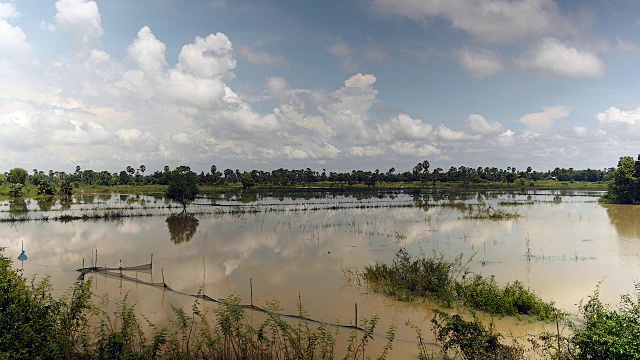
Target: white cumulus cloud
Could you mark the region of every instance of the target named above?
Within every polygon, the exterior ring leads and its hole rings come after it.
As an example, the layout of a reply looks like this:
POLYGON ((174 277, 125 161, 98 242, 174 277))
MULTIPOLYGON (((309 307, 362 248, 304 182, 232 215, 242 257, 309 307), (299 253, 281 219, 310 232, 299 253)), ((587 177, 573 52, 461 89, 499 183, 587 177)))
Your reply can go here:
POLYGON ((543 111, 541 112, 527 114, 520 118, 520 122, 526 125, 528 129, 537 132, 543 132, 549 129, 553 125, 556 120, 569 116, 570 112, 568 108, 563 106, 556 106, 552 107, 544 107, 543 111))
POLYGON ((469 132, 473 134, 484 135, 491 135, 499 133, 503 130, 503 126, 499 122, 486 120, 484 117, 478 114, 470 114, 465 121, 465 125, 469 132))
POLYGON ((400 114, 379 126, 379 137, 387 141, 404 140, 428 140, 432 132, 432 126, 418 119, 412 119, 408 114, 400 114))
POLYGON ((8 20, 18 17, 20 14, 12 3, 0 3, 0 59, 7 58, 17 51, 23 53, 31 51, 31 46, 27 41, 26 35, 20 27, 11 25, 8 20))
POLYGON ((70 31, 76 33, 84 44, 103 35, 103 30, 101 21, 101 17, 97 3, 95 1, 83 0, 57 0, 55 6, 57 11, 55 15, 53 24, 43 23, 42 27, 53 32, 57 29, 64 31, 70 31))
POLYGON ((625 123, 633 125, 640 122, 640 108, 629 110, 622 110, 616 107, 611 107, 603 112, 597 113, 596 118, 600 123, 604 124, 613 123, 611 124, 620 123, 625 123))
POLYGON ((193 44, 184 45, 178 57, 179 62, 176 68, 178 70, 196 77, 230 79, 234 77, 232 71, 236 66, 236 62, 232 55, 233 51, 231 42, 224 33, 209 34, 206 38, 196 37, 193 44))
POLYGON ((562 43, 557 39, 552 37, 546 37, 527 55, 517 61, 523 68, 545 76, 556 76, 577 78, 590 77, 599 77, 604 74, 605 66, 603 62, 593 53, 585 50, 581 50, 566 45, 562 43))

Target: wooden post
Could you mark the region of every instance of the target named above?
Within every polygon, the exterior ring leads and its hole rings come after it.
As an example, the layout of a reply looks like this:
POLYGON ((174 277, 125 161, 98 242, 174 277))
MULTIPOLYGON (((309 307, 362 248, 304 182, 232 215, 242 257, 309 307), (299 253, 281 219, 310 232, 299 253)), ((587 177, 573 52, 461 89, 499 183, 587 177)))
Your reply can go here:
POLYGON ((358 310, 357 303, 355 303, 355 325, 357 329, 358 326, 358 310))
POLYGON ((163 268, 161 268, 162 277, 163 287, 165 287, 166 289, 166 285, 164 275, 163 268))
MULTIPOLYGON (((95 264, 97 268, 97 261, 98 257, 97 255, 98 253, 96 248, 95 251, 95 264)), ((105 266, 106 268, 106 265, 105 266)))
POLYGON ((153 267, 153 252, 151 255, 151 260, 150 264, 151 266, 151 270, 153 267))
POLYGON ((84 274, 85 265, 85 261, 83 257, 82 262, 82 271, 84 274))
POLYGON ((252 278, 250 278, 250 296, 251 306, 253 309, 253 291, 252 282, 252 278))

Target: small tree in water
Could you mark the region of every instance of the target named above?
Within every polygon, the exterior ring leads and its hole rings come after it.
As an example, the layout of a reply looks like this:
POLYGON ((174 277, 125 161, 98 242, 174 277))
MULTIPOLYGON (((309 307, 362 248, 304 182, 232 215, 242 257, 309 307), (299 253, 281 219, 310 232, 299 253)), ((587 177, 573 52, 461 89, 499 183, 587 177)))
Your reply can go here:
POLYGON ((608 186, 608 192, 606 197, 611 203, 628 204, 635 204, 640 203, 640 154, 638 160, 634 161, 632 157, 628 156, 621 157, 616 168, 613 179, 608 186))
POLYGON ((183 208, 182 213, 186 213, 186 205, 195 199, 199 191, 197 184, 197 175, 193 172, 192 172, 188 166, 181 166, 170 172, 169 177, 169 183, 166 195, 169 199, 176 201, 182 204, 183 208))

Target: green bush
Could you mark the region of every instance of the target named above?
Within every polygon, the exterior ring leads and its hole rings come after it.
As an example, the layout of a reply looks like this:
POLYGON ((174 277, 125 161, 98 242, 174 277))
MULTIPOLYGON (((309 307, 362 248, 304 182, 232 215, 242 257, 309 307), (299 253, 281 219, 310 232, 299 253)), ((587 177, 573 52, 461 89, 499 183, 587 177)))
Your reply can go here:
POLYGON ((3 255, 0 247, 0 358, 20 359, 35 358, 73 358, 78 356, 78 344, 82 342, 81 331, 86 325, 86 310, 90 305, 90 284, 86 282, 79 282, 75 284, 70 296, 57 300, 52 297, 50 282, 47 276, 41 282, 29 281, 22 277, 21 271, 12 268, 12 261, 3 255))
POLYGON ((531 315, 543 320, 550 320, 554 319, 558 310, 549 302, 545 302, 538 296, 527 288, 519 281, 508 283, 504 286, 500 286, 495 280, 495 276, 484 277, 480 275, 475 275, 470 280, 459 283, 457 287, 457 292, 463 303, 471 308, 485 311, 495 315, 506 315, 510 316, 521 315, 531 315))
POLYGON ((474 316, 472 321, 465 321, 460 315, 456 314, 451 316, 443 312, 438 312, 432 321, 437 340, 442 344, 442 352, 446 359, 450 353, 454 353, 458 358, 471 360, 480 359, 492 359, 511 360, 524 359, 524 350, 518 346, 500 344, 501 334, 495 331, 493 324, 486 327, 474 316))
POLYGON ((598 289, 581 308, 583 325, 577 328, 571 340, 577 351, 576 359, 640 359, 640 314, 639 293, 635 294, 635 300, 629 295, 623 295, 617 310, 613 310, 603 304, 599 298, 598 289))
POLYGON ((416 297, 427 298, 450 306, 454 300, 454 282, 450 274, 452 270, 456 265, 456 261, 447 261, 442 257, 425 258, 413 261, 406 250, 402 248, 397 253, 391 266, 383 263, 377 263, 372 266, 366 266, 363 273, 364 279, 378 291, 394 296, 402 300, 412 300, 416 297))

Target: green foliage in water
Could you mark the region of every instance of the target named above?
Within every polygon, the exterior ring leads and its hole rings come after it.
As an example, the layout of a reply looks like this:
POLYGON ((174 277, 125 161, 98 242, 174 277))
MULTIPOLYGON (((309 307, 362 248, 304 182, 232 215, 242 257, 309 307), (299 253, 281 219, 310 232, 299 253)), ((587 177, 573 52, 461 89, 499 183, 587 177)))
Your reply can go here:
POLYGON ((638 160, 634 161, 632 157, 628 156, 624 156, 620 158, 612 180, 608 185, 608 190, 607 194, 604 198, 605 201, 613 203, 624 204, 636 204, 640 203, 640 154, 638 160))
POLYGON ((461 263, 461 256, 452 261, 444 259, 442 255, 428 258, 412 259, 405 248, 399 250, 390 266, 383 263, 377 263, 372 266, 366 266, 362 275, 366 281, 374 290, 394 296, 402 300, 412 300, 416 298, 426 298, 442 305, 451 307, 456 300, 472 309, 482 310, 495 315, 530 315, 542 320, 553 320, 559 311, 551 302, 546 302, 533 292, 517 281, 502 286, 498 284, 493 276, 487 277, 480 275, 469 276, 468 270, 461 263))
POLYGON ((471 308, 481 310, 496 315, 506 315, 511 316, 522 315, 531 315, 543 320, 553 320, 559 310, 552 303, 543 301, 539 296, 527 288, 519 281, 510 282, 503 286, 499 285, 495 280, 495 276, 484 277, 480 275, 475 275, 470 278, 456 284, 456 293, 463 304, 471 308))
POLYGON ((442 256, 412 260, 406 249, 402 248, 398 252, 390 266, 384 263, 377 263, 372 266, 366 266, 363 275, 364 279, 377 291, 391 295, 401 300, 411 301, 418 297, 431 299, 450 307, 455 299, 455 282, 450 273, 458 266, 459 261, 447 261, 442 256))
POLYGON ((437 341, 442 345, 441 351, 446 358, 452 353, 458 358, 471 360, 480 359, 492 359, 511 360, 524 359, 524 351, 521 346, 513 345, 505 345, 500 342, 502 335, 495 330, 493 324, 485 326, 475 317, 470 321, 466 321, 459 314, 449 315, 443 312, 438 312, 432 321, 437 341))

